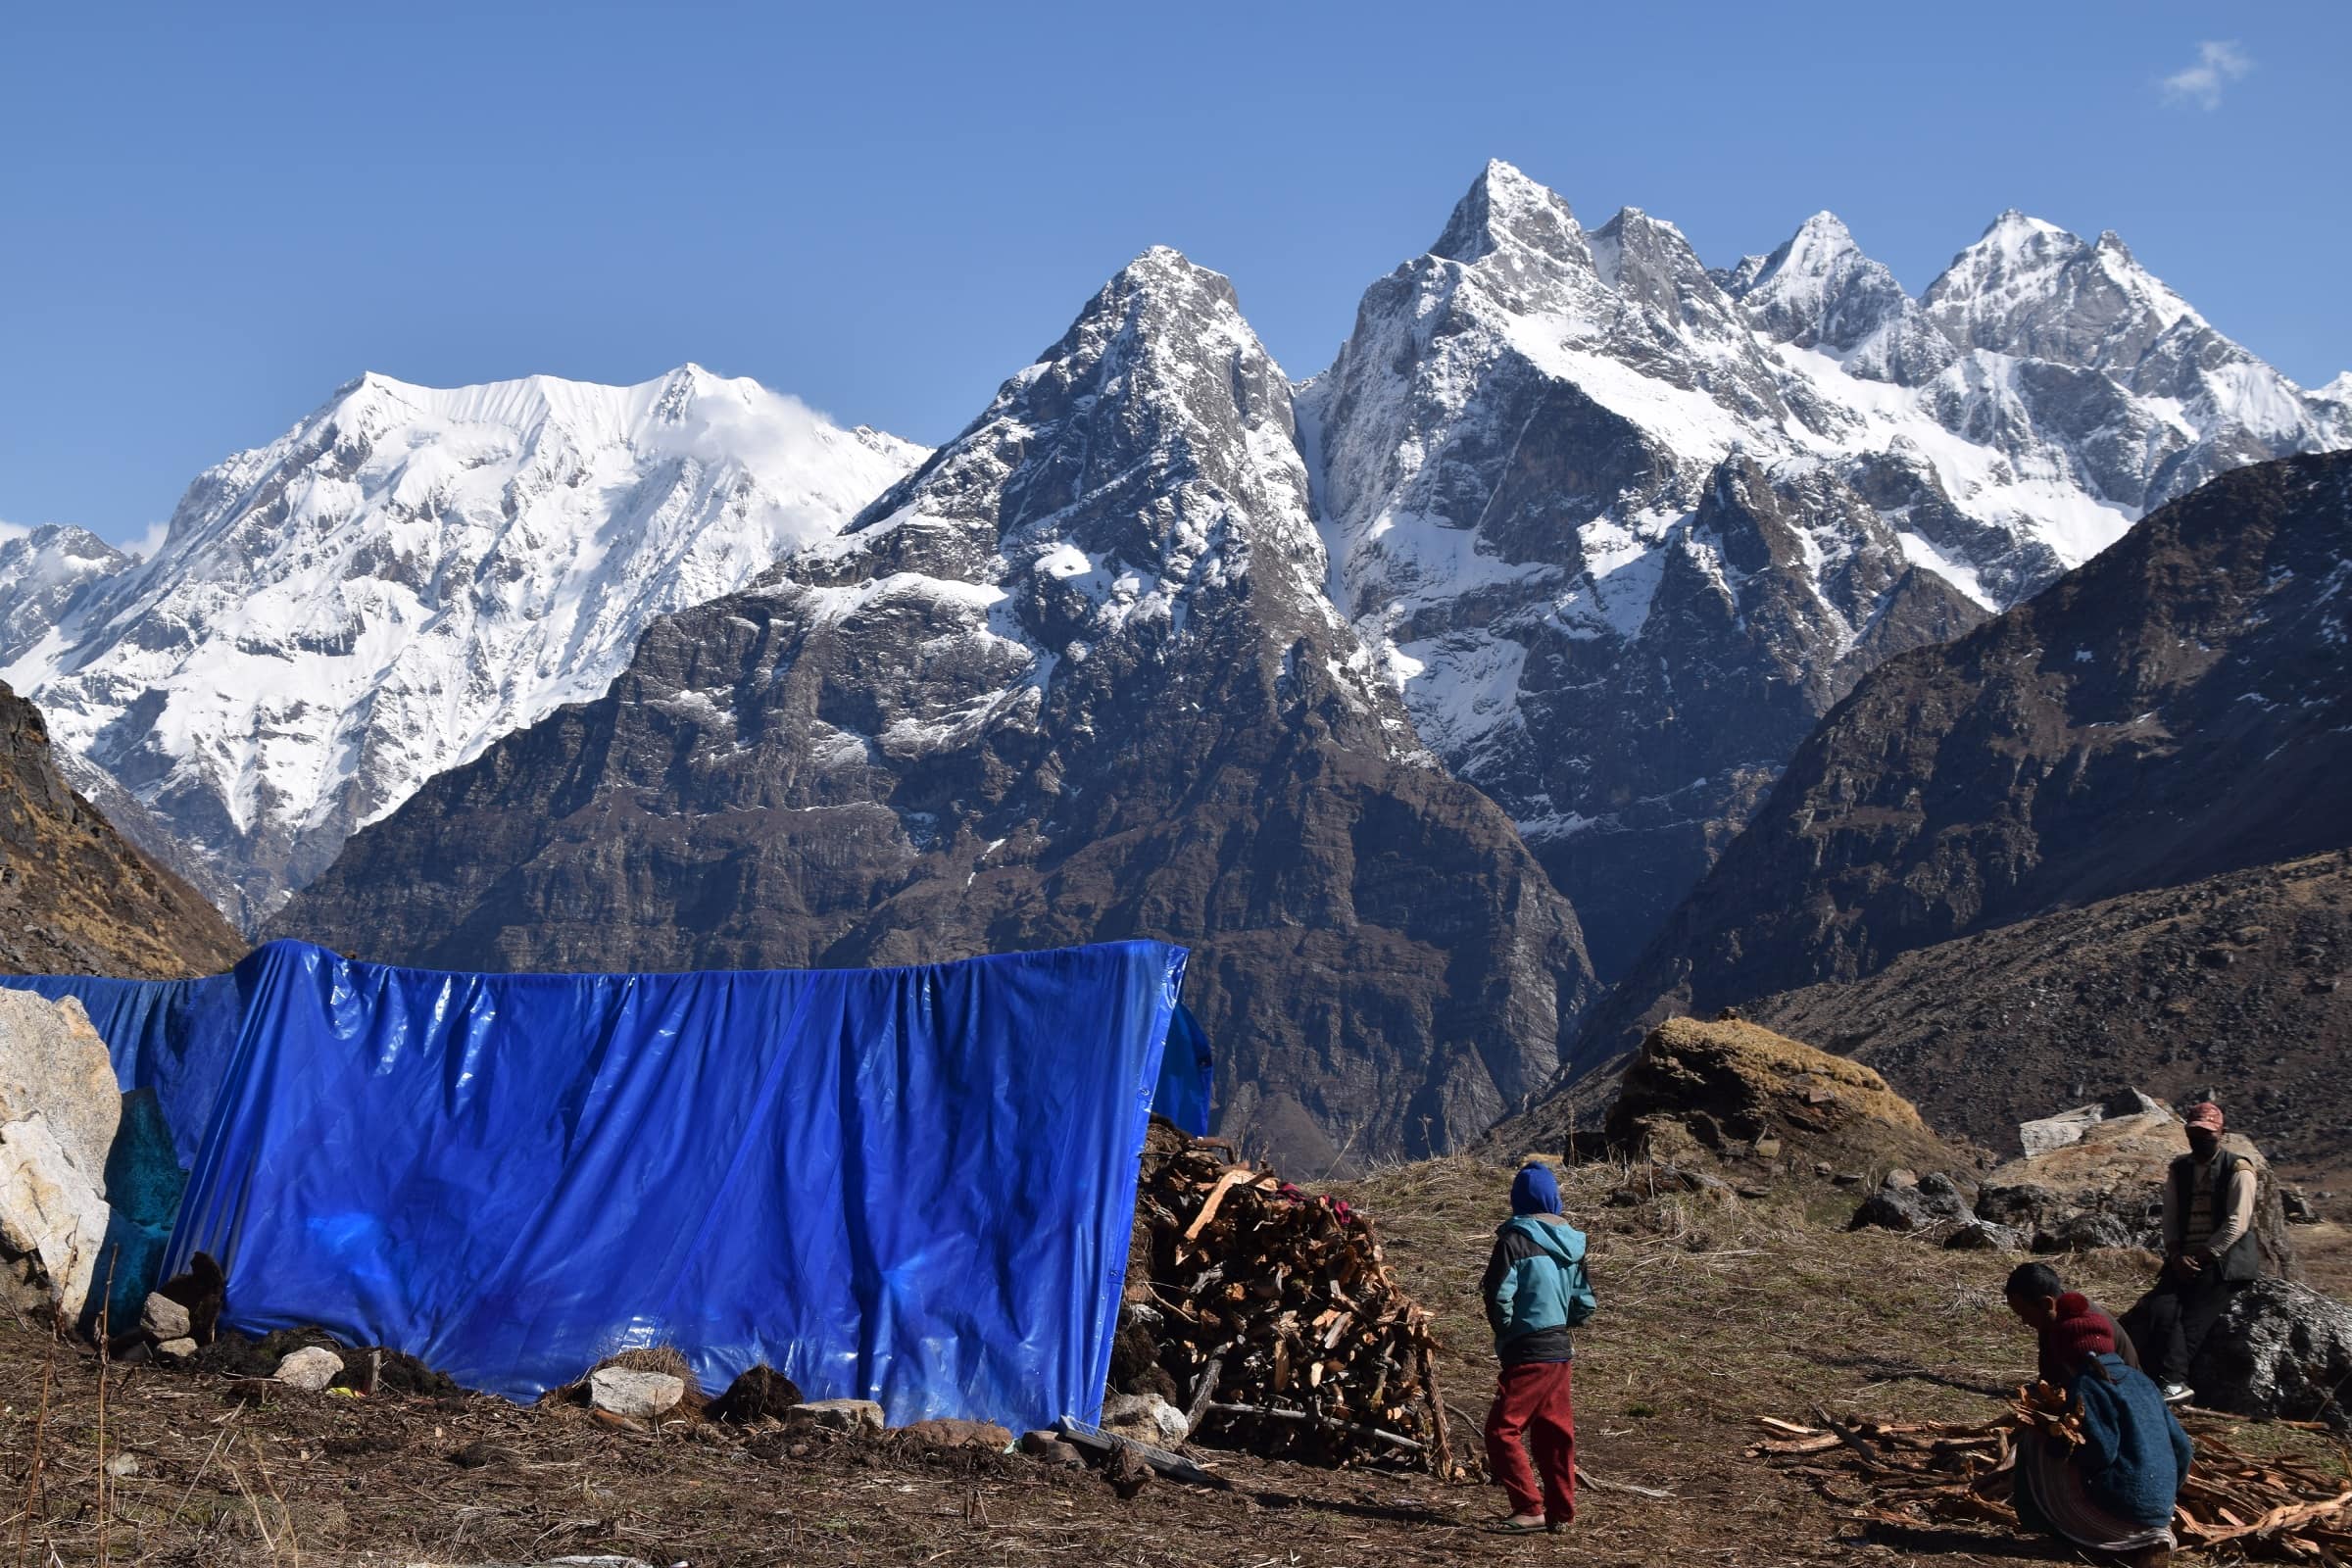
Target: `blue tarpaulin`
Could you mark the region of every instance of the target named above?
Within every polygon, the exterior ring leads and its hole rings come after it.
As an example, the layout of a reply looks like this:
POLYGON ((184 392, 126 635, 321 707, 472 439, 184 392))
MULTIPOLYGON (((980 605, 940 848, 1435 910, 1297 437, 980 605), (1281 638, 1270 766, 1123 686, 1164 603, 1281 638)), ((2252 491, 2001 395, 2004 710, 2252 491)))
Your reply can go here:
POLYGON ((347 1343, 394 1346, 476 1388, 528 1399, 621 1348, 673 1345, 712 1389, 757 1362, 787 1372, 810 1397, 874 1397, 894 1423, 951 1414, 1034 1426, 1098 1415, 1124 1269, 1145 1119, 1155 1093, 1205 1094, 1205 1083, 1161 1073, 1185 954, 1161 943, 1132 942, 896 969, 567 976, 433 973, 357 962, 301 943, 262 948, 227 977, 170 983, 53 979, 4 982, 80 999, 110 1045, 123 1087, 154 1087, 192 1171, 169 1254, 174 1268, 202 1249, 228 1266, 228 1325, 250 1333, 316 1322, 347 1343))

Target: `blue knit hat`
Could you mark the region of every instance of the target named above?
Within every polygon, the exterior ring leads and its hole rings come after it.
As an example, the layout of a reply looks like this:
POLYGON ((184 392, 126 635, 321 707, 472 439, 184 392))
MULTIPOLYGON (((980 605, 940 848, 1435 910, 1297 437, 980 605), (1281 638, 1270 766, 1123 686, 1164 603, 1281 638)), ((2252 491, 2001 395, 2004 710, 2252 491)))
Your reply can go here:
POLYGON ((1511 1204, 1514 1215, 1537 1213, 1560 1214, 1561 1202, 1556 1179, 1548 1166, 1535 1162, 1518 1171, 1511 1190, 1511 1204))

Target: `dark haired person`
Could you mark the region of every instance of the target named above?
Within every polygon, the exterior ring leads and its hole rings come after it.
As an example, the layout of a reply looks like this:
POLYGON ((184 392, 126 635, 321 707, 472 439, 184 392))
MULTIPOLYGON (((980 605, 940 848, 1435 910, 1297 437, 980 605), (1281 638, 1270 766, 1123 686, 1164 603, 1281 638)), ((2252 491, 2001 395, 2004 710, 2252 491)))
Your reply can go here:
POLYGON ((2039 1327, 2045 1360, 2054 1358, 2067 1375, 2052 1386, 2065 1390, 2069 1410, 2078 1417, 2082 1442, 2074 1446, 2031 1430, 2018 1434, 2013 1500, 2021 1525, 2143 1568, 2166 1561, 2177 1543, 2170 1526, 2181 1482, 2193 1460, 2193 1447, 2153 1382, 2115 1354, 2114 1324, 2080 1293, 2062 1293, 2049 1301, 2048 1321, 2039 1327))
POLYGON ((1590 1318, 1594 1304, 1585 1266, 1587 1239, 1564 1219, 1556 1179, 1546 1166, 1532 1163, 1518 1173, 1511 1190, 1512 1217, 1499 1227, 1481 1290, 1502 1369, 1485 1429, 1489 1469, 1509 1496, 1513 1513, 1493 1528, 1508 1535, 1564 1530, 1574 1517, 1575 1443, 1571 1397, 1572 1329, 1590 1318), (1523 1438, 1535 1450, 1532 1469, 1523 1438))
MULTIPOLYGON (((2036 1333, 2038 1344, 2037 1378, 2057 1388, 2065 1388, 2076 1369, 2067 1348, 2054 1332, 2060 1318, 2058 1302, 2069 1294, 2054 1269, 2044 1262, 2027 1262, 2012 1270, 2003 1290, 2010 1310, 2036 1333)), ((2098 1303, 2084 1298, 2087 1309, 2109 1327, 2115 1354, 2130 1368, 2142 1370, 2137 1350, 2130 1335, 2098 1303)))
POLYGON ((2167 1400, 2178 1403, 2192 1397, 2187 1379, 2194 1356, 2239 1290, 2263 1272, 2254 1224, 2258 1180, 2251 1158, 2223 1149, 2224 1114, 2218 1104, 2208 1102, 2191 1106, 2184 1120, 2189 1152, 2172 1161, 2163 1190, 2163 1233, 2167 1259, 2155 1286, 2132 1310, 2167 1400))

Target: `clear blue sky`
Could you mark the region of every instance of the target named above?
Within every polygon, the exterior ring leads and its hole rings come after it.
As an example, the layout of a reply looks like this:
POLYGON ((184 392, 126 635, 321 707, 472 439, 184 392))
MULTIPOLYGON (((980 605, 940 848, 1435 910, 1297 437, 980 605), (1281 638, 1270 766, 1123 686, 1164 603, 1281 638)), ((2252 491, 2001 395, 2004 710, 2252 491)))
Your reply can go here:
POLYGON ((272 438, 363 368, 444 386, 534 372, 631 382, 689 360, 796 393, 834 416, 934 443, 952 434, 1136 251, 1163 241, 1235 277, 1246 312, 1291 374, 1319 370, 1347 330, 1363 285, 1427 245, 1487 157, 1503 156, 1563 192, 1592 224, 1627 203, 1676 220, 1714 266, 1777 244, 1809 213, 1828 206, 1916 292, 2001 209, 2014 205, 2088 235, 2110 227, 2221 327, 2309 385, 2352 365, 2343 94, 2352 76, 2352 5, 1989 4, 1922 5, 1314 4, 700 6, 239 6, 13 5, 0 32, 0 522, 75 521, 127 541, 162 519, 202 466, 272 438), (2163 87, 2210 43, 2234 43, 2184 88, 2163 87))

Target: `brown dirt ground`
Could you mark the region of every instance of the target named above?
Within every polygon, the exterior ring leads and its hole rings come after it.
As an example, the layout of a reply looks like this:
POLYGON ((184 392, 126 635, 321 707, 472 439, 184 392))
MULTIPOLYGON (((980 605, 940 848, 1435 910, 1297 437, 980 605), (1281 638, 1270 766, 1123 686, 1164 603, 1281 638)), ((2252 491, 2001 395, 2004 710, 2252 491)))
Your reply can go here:
MULTIPOLYGON (((1234 1488, 1221 1494, 1159 1482, 1121 1501, 1101 1477, 1013 1455, 925 1448, 904 1438, 829 1443, 704 1425, 640 1437, 480 1396, 435 1401, 283 1394, 242 1404, 222 1378, 118 1366, 109 1385, 104 1447, 138 1463, 111 1494, 104 1544, 112 1563, 172 1565, 521 1562, 602 1550, 705 1568, 790 1563, 1276 1565, 1571 1561, 1601 1564, 1976 1563, 2055 1560, 2045 1548, 1984 1529, 1896 1533, 1848 1520, 1798 1483, 1742 1456, 1762 1413, 1805 1421, 1817 1406, 1973 1420, 2031 1366, 2031 1344, 1998 1299, 2009 1259, 1954 1252, 1885 1233, 1844 1234, 1851 1194, 1795 1186, 1748 1202, 1647 1198, 1612 1206, 1616 1173, 1586 1166, 1567 1180, 1570 1212, 1591 1229, 1600 1314, 1579 1342, 1577 1399, 1582 1464, 1596 1479, 1671 1491, 1667 1500, 1588 1488, 1572 1534, 1514 1542, 1476 1529, 1500 1511, 1495 1492, 1407 1473, 1331 1472, 1207 1452, 1234 1488)), ((66 1565, 100 1561, 97 1366, 61 1350, 42 1419, 48 1335, 0 1317, 0 1563, 40 1562, 44 1539, 66 1565), (27 1492, 37 1425, 45 1495, 27 1492)), ((1392 1264, 1440 1317, 1457 1443, 1472 1452, 1492 1375, 1475 1292, 1509 1168, 1458 1157, 1386 1169, 1342 1190, 1380 1218, 1392 1264)), ((2142 1275, 2129 1256, 2082 1262, 2072 1280, 2120 1307, 2142 1275)))

